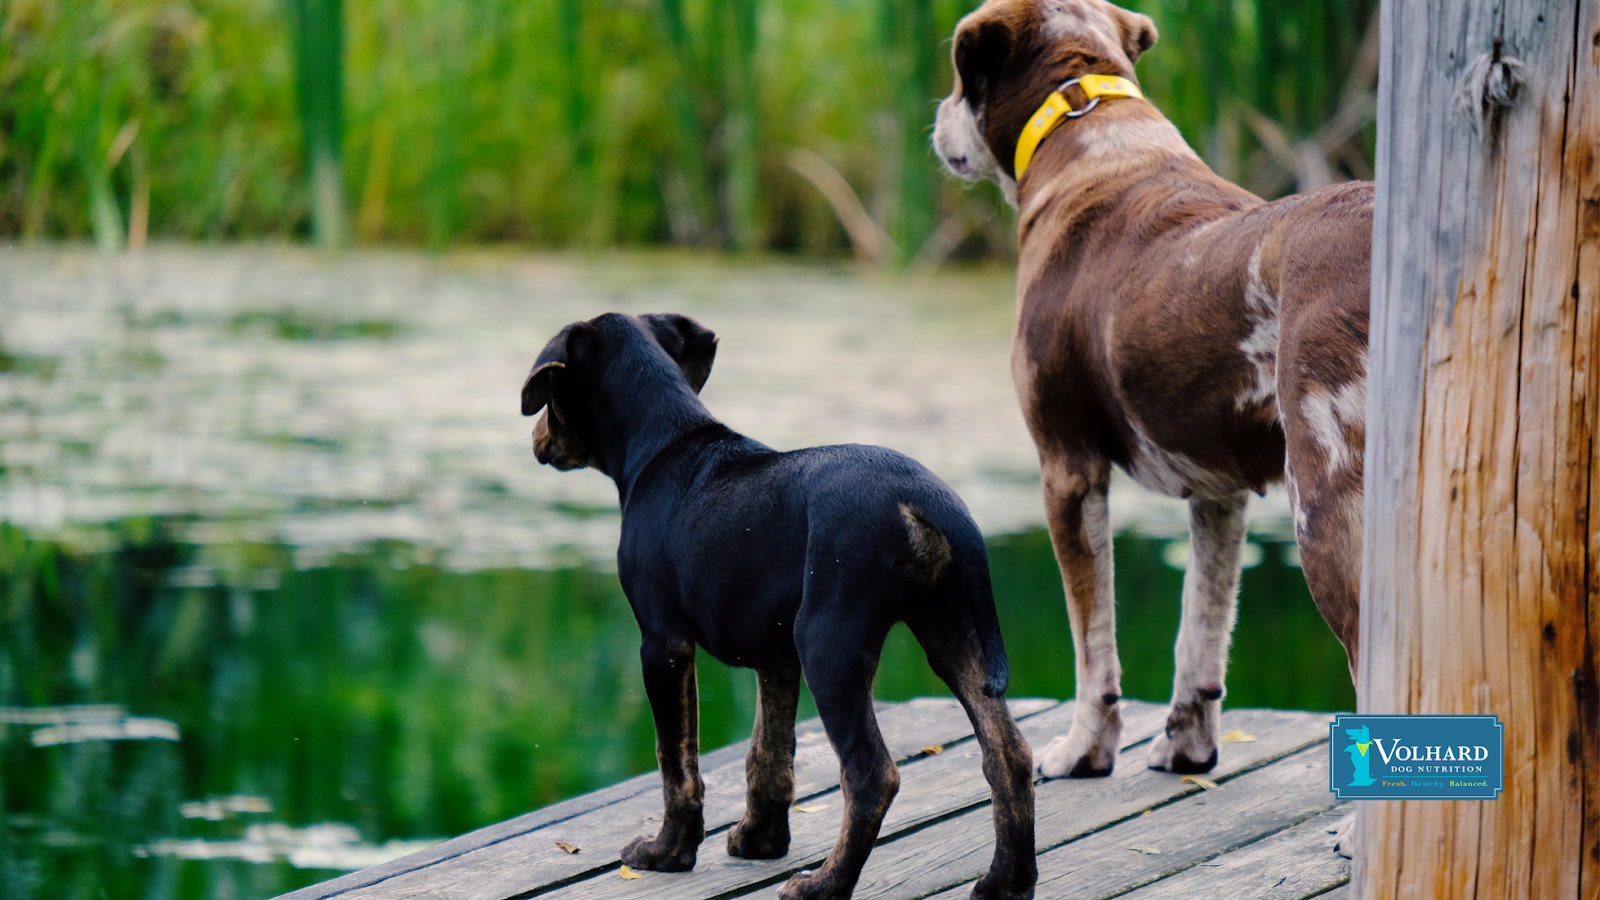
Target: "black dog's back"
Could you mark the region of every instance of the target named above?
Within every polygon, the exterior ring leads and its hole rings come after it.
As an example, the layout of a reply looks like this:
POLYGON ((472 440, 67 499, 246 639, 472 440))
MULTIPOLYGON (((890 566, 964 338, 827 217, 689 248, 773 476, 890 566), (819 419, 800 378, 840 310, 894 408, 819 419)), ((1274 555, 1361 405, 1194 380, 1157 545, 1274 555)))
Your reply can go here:
POLYGON ((618 561, 625 588, 670 596, 669 611, 648 610, 651 619, 680 615, 698 643, 723 662, 738 665, 795 653, 795 626, 822 617, 832 622, 846 621, 868 634, 885 634, 894 622, 930 615, 961 615, 982 638, 988 695, 999 696, 1006 687, 1008 672, 981 534, 958 495, 920 463, 890 449, 864 445, 832 445, 780 453, 720 426, 689 437, 662 452, 634 484, 627 503, 618 561), (838 579, 851 588, 839 596, 820 588, 838 579))

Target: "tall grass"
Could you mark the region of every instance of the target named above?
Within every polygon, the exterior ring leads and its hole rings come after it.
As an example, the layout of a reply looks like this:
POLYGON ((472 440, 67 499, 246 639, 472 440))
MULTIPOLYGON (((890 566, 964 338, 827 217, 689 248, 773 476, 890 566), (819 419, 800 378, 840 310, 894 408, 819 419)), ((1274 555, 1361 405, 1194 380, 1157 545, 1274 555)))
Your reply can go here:
MULTIPOLYGON (((948 36, 971 0, 477 0, 471 3, 407 0, 0 0, 0 236, 95 240, 108 248, 164 239, 300 239, 442 247, 486 240, 558 247, 669 244, 832 254, 849 251, 851 238, 821 185, 847 186, 887 240, 879 255, 904 262, 956 254, 1005 254, 1010 242, 996 191, 964 187, 941 175, 927 144, 935 99, 949 90, 948 36)), ((1140 0, 1164 36, 1139 66, 1147 91, 1218 171, 1268 195, 1370 171, 1370 73, 1358 60, 1374 0, 1237 0, 1217 4, 1140 0)))

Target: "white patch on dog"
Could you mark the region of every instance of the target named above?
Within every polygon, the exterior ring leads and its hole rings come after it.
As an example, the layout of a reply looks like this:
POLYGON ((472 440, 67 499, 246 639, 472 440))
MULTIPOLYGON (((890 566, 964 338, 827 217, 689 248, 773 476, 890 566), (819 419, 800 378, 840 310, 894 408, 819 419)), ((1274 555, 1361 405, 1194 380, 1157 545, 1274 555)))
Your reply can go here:
POLYGON ((1364 378, 1344 384, 1332 392, 1320 387, 1309 389, 1302 400, 1301 411, 1312 435, 1326 455, 1326 472, 1330 475, 1352 464, 1364 448, 1352 447, 1345 434, 1346 428, 1351 426, 1364 427, 1366 396, 1364 378))
POLYGON ((1255 370, 1254 382, 1235 398, 1236 409, 1244 411, 1260 403, 1272 400, 1276 392, 1275 364, 1279 338, 1280 302, 1266 287, 1261 276, 1261 264, 1263 245, 1258 245, 1249 260, 1247 268, 1247 281, 1244 293, 1248 317, 1253 322, 1252 330, 1239 344, 1240 351, 1255 370))
POLYGON ((1079 673, 1079 701, 1088 694, 1097 704, 1102 696, 1112 693, 1120 695, 1120 670, 1115 633, 1114 579, 1111 531, 1107 493, 1091 490, 1082 502, 1082 516, 1085 539, 1090 547, 1095 548, 1095 588, 1097 601, 1085 640, 1088 655, 1094 667, 1092 671, 1079 673))
POLYGON ((1052 0, 1044 5, 1045 33, 1054 41, 1071 34, 1087 38, 1101 45, 1101 53, 1109 59, 1119 58, 1128 61, 1122 46, 1120 30, 1106 11, 1096 5, 1075 0, 1052 0))
POLYGON ((1142 487, 1165 496, 1184 498, 1189 496, 1220 497, 1231 494, 1243 487, 1224 475, 1207 469, 1195 460, 1183 454, 1166 450, 1150 438, 1138 421, 1129 415, 1128 421, 1137 441, 1137 452, 1127 465, 1128 474, 1142 487))
POLYGON ((1108 123, 1094 121, 1092 115, 1079 121, 1083 149, 1075 162, 1086 163, 1110 156, 1119 165, 1126 165, 1130 156, 1153 150, 1163 157, 1171 155, 1186 156, 1198 161, 1199 157, 1187 143, 1172 123, 1165 119, 1145 119, 1108 123))
POLYGON ((984 139, 981 116, 975 113, 966 97, 957 100, 947 96, 938 106, 932 140, 934 150, 944 164, 953 174, 967 181, 992 180, 1000 186, 1007 201, 1014 209, 1017 204, 1016 180, 1003 170, 984 139))
POLYGON ((1293 454, 1286 455, 1284 471, 1286 489, 1292 514, 1295 536, 1297 541, 1303 536, 1308 522, 1308 516, 1301 503, 1299 485, 1293 465, 1293 454))

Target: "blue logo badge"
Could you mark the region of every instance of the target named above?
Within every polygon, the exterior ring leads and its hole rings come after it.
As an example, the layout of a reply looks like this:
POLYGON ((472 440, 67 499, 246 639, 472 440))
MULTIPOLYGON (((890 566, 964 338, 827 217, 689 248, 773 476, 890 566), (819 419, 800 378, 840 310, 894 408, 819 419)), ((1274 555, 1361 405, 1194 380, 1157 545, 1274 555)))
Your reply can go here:
POLYGON ((1330 789, 1341 799, 1496 799, 1503 788, 1503 727, 1495 715, 1340 715, 1330 725, 1330 789))

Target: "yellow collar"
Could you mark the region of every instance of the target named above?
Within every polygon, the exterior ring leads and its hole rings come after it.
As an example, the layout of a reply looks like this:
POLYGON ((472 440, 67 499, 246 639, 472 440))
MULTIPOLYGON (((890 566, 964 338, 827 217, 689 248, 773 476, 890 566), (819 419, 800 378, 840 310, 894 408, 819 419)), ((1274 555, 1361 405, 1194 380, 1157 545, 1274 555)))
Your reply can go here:
POLYGON ((1089 74, 1063 82, 1033 114, 1019 138, 1015 159, 1015 177, 1019 182, 1040 142, 1064 119, 1081 117, 1096 107, 1101 98, 1143 97, 1138 87, 1130 80, 1114 75, 1089 74), (1077 110, 1072 109, 1062 92, 1075 83, 1089 99, 1087 105, 1077 110))

